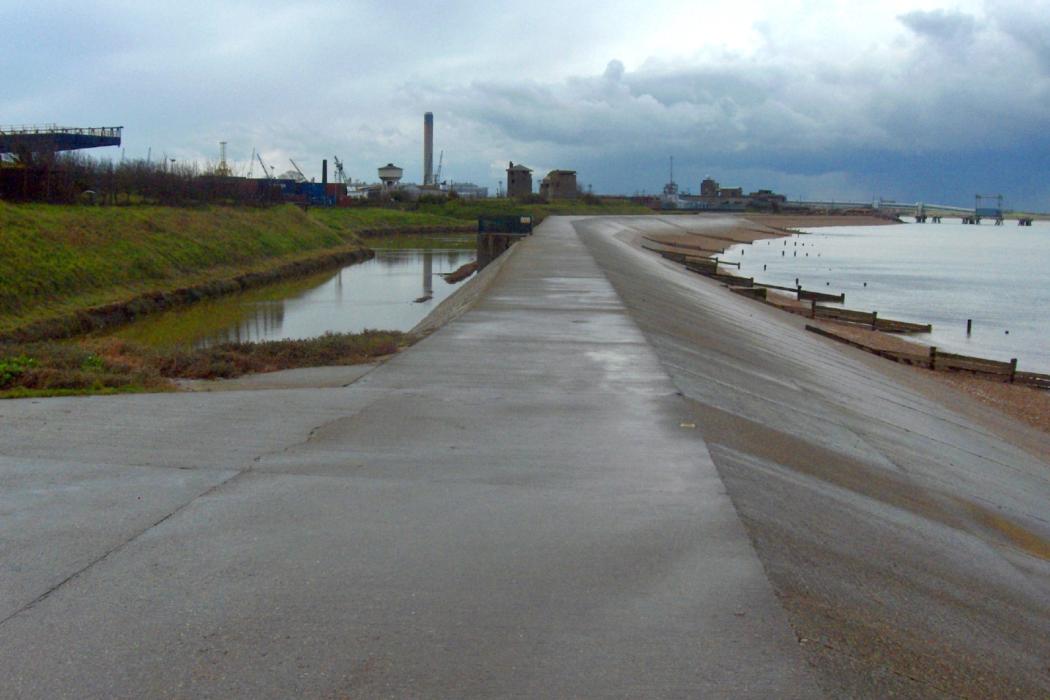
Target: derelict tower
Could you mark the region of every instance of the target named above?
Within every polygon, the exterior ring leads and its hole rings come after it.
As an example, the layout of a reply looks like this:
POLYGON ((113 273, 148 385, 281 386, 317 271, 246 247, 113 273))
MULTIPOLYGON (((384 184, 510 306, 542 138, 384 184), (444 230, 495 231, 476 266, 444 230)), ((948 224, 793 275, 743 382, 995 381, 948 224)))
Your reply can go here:
POLYGON ((424 171, 423 186, 429 186, 434 184, 433 179, 433 113, 427 111, 424 115, 424 171))

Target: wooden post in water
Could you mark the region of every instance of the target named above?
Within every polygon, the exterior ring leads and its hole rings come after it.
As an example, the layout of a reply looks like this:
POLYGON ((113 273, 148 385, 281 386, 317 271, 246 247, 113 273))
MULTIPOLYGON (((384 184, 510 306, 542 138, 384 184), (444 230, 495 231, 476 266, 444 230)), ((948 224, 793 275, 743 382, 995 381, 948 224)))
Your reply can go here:
POLYGON ((1010 383, 1014 383, 1017 367, 1017 358, 1012 358, 1010 362, 1011 367, 1010 371, 1009 380, 1010 383))
POLYGON ((815 299, 811 299, 810 318, 816 319, 816 309, 817 303, 815 299))
POLYGON ((802 290, 801 285, 797 285, 797 300, 801 300, 802 290))
POLYGON ((929 354, 930 370, 936 370, 936 364, 937 346, 931 346, 929 350, 929 354))
POLYGON ((872 314, 871 329, 873 330, 877 330, 877 311, 873 311, 872 314))
POLYGON ((972 326, 972 319, 968 319, 967 321, 966 328, 966 332, 967 336, 971 336, 972 326))

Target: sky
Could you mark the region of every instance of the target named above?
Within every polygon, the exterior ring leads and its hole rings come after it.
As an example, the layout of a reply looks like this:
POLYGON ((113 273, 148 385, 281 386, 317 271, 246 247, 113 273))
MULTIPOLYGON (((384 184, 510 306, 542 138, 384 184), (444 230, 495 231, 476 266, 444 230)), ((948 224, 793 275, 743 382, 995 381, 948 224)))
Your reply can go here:
MULTIPOLYGON (((781 0, 520 3, 223 0, 50 2, 0 1, 0 24, 5 30, 0 60, 0 125, 59 123, 72 126, 124 126, 124 156, 216 163, 222 140, 234 169, 246 175, 254 148, 280 174, 295 160, 308 176, 320 179, 321 159, 339 156, 350 176, 374 182, 377 168, 390 161, 404 168, 406 181, 422 181, 422 113, 435 114, 435 165, 443 150, 443 179, 475 182, 495 190, 510 160, 532 168, 537 179, 552 168, 575 169, 579 184, 605 194, 659 193, 674 157, 674 178, 685 191, 698 192, 700 179, 710 175, 726 186, 773 189, 791 198, 866 201, 876 198, 972 206, 975 193, 1004 195, 1006 207, 1050 211, 1050 0, 974 0, 965 2, 781 0)), ((119 150, 95 151, 95 155, 120 158, 119 150)))

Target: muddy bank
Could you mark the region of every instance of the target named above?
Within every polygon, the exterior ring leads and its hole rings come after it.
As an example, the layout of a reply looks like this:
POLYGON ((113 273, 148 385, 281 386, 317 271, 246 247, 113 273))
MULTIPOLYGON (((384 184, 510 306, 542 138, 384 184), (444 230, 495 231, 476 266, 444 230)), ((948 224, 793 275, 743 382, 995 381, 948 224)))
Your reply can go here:
POLYGON ((867 212, 862 214, 748 214, 746 218, 755 223, 782 230, 786 230, 802 228, 816 228, 846 226, 862 226, 891 225, 903 223, 898 216, 890 214, 882 214, 867 212))
POLYGON ((446 283, 453 284, 461 281, 467 278, 473 274, 478 270, 478 265, 477 261, 472 261, 472 262, 462 265, 454 271, 443 275, 443 278, 446 283))
POLYGON ((369 249, 355 246, 330 251, 311 257, 290 261, 269 269, 244 273, 230 278, 210 281, 173 290, 148 292, 124 301, 93 307, 55 318, 38 321, 0 335, 0 342, 27 342, 68 338, 124 324, 146 315, 268 284, 286 279, 294 278, 372 258, 375 253, 369 249))
POLYGON ((415 235, 431 235, 476 233, 477 225, 472 223, 459 226, 452 225, 448 226, 395 226, 364 229, 358 232, 359 237, 370 238, 404 235, 408 236, 415 235))

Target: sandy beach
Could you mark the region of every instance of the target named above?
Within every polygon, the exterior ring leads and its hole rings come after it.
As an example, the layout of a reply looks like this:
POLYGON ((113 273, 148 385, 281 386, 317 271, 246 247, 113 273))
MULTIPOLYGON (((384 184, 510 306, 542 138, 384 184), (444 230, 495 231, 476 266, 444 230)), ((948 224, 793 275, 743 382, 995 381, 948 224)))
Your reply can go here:
POLYGON ((651 242, 661 243, 671 248, 682 246, 699 246, 710 249, 720 250, 732 245, 752 243, 758 240, 781 237, 796 233, 795 229, 840 226, 859 226, 890 225, 898 222, 875 216, 762 214, 730 215, 715 214, 694 216, 662 217, 661 222, 673 224, 675 228, 681 229, 681 233, 657 233, 650 236, 651 242))

